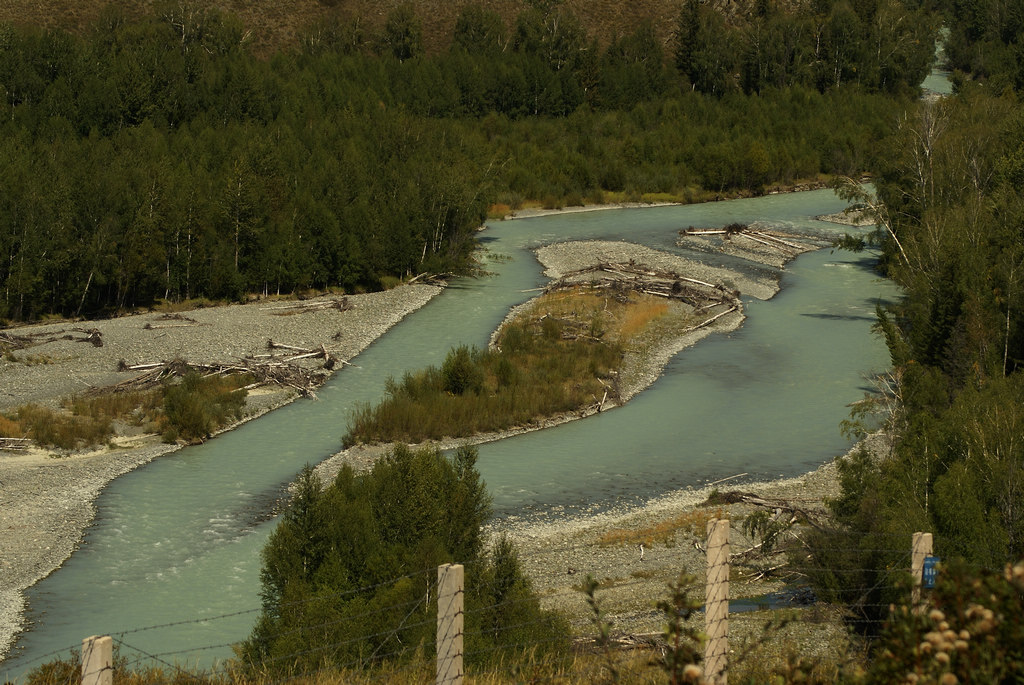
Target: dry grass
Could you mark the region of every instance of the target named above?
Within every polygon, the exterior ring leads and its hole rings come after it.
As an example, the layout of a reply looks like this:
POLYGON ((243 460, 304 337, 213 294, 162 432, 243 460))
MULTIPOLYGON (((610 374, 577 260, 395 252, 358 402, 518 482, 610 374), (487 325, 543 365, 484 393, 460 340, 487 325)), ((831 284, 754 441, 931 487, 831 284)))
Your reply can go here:
MULTIPOLYGON (((551 683, 555 685, 587 685, 607 681, 610 665, 618 671, 621 682, 649 685, 665 683, 665 674, 654 662, 657 653, 645 649, 613 650, 606 654, 590 649, 573 653, 542 658, 528 655, 516 660, 505 661, 483 668, 468 667, 464 682, 468 685, 517 685, 523 683, 551 683)), ((420 655, 408 664, 388 665, 370 670, 330 670, 289 678, 287 682, 297 685, 367 685, 385 682, 397 685, 431 685, 436 682, 435 662, 420 655)), ((114 664, 114 682, 124 685, 151 685, 173 683, 197 685, 265 685, 280 681, 274 678, 231 671, 213 676, 187 670, 157 667, 126 671, 114 664)), ((74 681, 81 667, 76 660, 64 659, 44 666, 34 672, 30 680, 33 685, 56 685, 74 681)))
POLYGON ((170 300, 160 299, 152 308, 155 312, 168 314, 179 313, 204 308, 226 305, 228 303, 224 301, 216 301, 205 298, 191 298, 175 302, 170 300))
POLYGON ((502 219, 510 214, 512 210, 511 206, 509 204, 501 203, 495 203, 488 208, 487 217, 492 220, 497 219, 502 219))
POLYGON ((106 417, 77 416, 33 404, 28 404, 17 408, 13 415, 5 416, 5 424, 10 421, 18 425, 8 437, 19 437, 28 436, 38 444, 71 450, 105 443, 113 434, 111 420, 106 417))
POLYGON ((610 342, 627 343, 634 337, 645 330, 654 320, 667 313, 669 309, 665 299, 642 293, 630 293, 627 300, 623 301, 604 290, 596 290, 583 286, 546 293, 538 299, 524 313, 523 318, 553 317, 570 324, 574 328, 610 342))
POLYGON ((27 432, 22 426, 20 422, 0 414, 0 437, 11 438, 22 438, 26 436, 27 432))
POLYGON ((656 543, 670 544, 680 532, 702 539, 706 536, 707 523, 714 519, 729 519, 729 514, 720 507, 715 509, 697 509, 671 518, 656 522, 643 528, 635 529, 618 528, 606 531, 598 540, 598 544, 604 546, 627 544, 635 545, 641 543, 651 546, 656 543))
MULTIPOLYGON (((159 433, 174 429, 187 437, 194 437, 184 430, 181 418, 167 415, 165 400, 168 389, 177 386, 163 386, 146 391, 132 393, 108 392, 92 396, 76 396, 62 400, 60 411, 32 404, 20 406, 6 415, 0 415, 0 437, 28 437, 41 446, 51 446, 66 450, 87 448, 106 443, 115 435, 118 425, 142 426, 144 432, 159 433)), ((225 378, 213 377, 204 380, 195 392, 204 404, 205 412, 214 414, 212 427, 217 428, 237 418, 238 410, 234 409, 221 416, 212 407, 252 381, 248 374, 240 374, 225 378)), ((232 407, 241 400, 234 398, 232 407)))
POLYGON ((145 422, 157 420, 163 406, 163 390, 160 388, 147 391, 130 393, 109 393, 88 397, 75 397, 63 400, 61 406, 76 416, 86 416, 97 419, 104 418, 121 420, 134 425, 141 425, 145 422))
POLYGON ((653 320, 662 316, 668 312, 668 303, 648 295, 646 300, 640 302, 626 310, 619 326, 619 335, 624 342, 632 338, 647 328, 653 320))

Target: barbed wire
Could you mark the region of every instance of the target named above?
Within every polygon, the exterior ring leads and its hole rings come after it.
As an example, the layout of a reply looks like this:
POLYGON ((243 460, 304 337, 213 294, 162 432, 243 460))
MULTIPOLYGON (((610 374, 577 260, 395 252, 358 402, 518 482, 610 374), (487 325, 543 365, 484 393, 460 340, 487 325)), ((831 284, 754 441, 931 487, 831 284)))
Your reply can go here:
MULTIPOLYGON (((81 641, 69 646, 58 649, 39 656, 34 657, 23 662, 19 661, 17 657, 10 659, 10 665, 16 665, 22 667, 27 666, 51 657, 80 650, 81 646, 81 641)), ((8 665, 7 660, 3 664, 8 665)))

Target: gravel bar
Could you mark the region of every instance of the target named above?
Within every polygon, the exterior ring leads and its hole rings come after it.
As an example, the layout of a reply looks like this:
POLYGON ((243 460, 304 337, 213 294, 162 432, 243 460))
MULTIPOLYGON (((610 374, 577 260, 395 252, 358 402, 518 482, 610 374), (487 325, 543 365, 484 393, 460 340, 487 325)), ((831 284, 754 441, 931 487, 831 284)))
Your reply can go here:
MULTIPOLYGON (((406 315, 427 303, 442 290, 436 286, 413 284, 384 292, 347 296, 351 308, 344 311, 328 307, 296 313, 285 306, 298 303, 266 300, 247 304, 205 308, 182 313, 187 319, 169 320, 157 312, 78 323, 63 322, 9 329, 19 335, 42 333, 54 334, 76 328, 98 329, 102 335, 102 347, 61 339, 13 352, 13 360, 0 358, 0 411, 31 402, 57 407, 61 398, 89 389, 119 383, 140 373, 116 371, 122 359, 130 364, 180 359, 197 363, 221 363, 264 351, 268 340, 300 347, 318 348, 321 344, 342 360, 350 360, 406 315)), ((115 439, 116 448, 73 453, 38 450, 24 452, 0 451, 0 640, 0 657, 6 654, 24 624, 25 590, 60 567, 76 548, 95 515, 94 502, 105 485, 121 475, 179 447, 160 443, 154 435, 115 439)), ((264 390, 250 392, 244 420, 250 420, 297 397, 291 390, 264 390)), ((334 299, 325 296, 301 302, 307 304, 334 299)))

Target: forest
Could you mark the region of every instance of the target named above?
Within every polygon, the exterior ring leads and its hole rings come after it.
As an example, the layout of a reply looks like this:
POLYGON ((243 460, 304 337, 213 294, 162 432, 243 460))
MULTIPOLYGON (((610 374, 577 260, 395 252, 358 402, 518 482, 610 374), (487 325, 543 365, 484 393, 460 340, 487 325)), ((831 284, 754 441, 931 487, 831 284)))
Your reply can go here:
MULTIPOLYGON (((859 436, 882 421, 892 444, 881 460, 863 451, 840 463, 841 495, 830 503, 832 525, 808 534, 802 559, 820 598, 842 601, 857 625, 881 626, 906 565, 900 551, 915 530, 932 530, 953 579, 936 593, 951 619, 1024 554, 1024 121, 1018 93, 1024 85, 1024 9, 1006 0, 811 0, 787 5, 761 0, 737 17, 695 0, 683 2, 667 44, 644 22, 599 41, 563 2, 534 0, 509 18, 483 5, 464 5, 449 40, 426 40, 414 4, 393 10, 379 29, 341 20, 308 26, 294 44, 271 52, 253 50, 244 25, 230 14, 159 2, 143 17, 107 12, 87 31, 0 26, 0 223, 0 319, 14 323, 52 316, 107 315, 169 301, 231 300, 332 288, 355 290, 387 287, 422 272, 455 273, 473 270, 474 231, 485 218, 532 203, 554 206, 626 199, 700 200, 749 193, 828 175, 854 179, 871 172, 872 186, 839 181, 839 191, 874 214, 881 271, 903 288, 904 298, 878 310, 877 332, 885 339, 893 363, 845 426, 859 436), (955 96, 920 102, 918 86, 930 64, 940 23, 955 96)), ((296 650, 289 602, 328 584, 351 588, 380 581, 379 568, 394 563, 408 570, 459 555, 477 561, 496 587, 512 587, 544 629, 559 632, 558 618, 540 615, 509 547, 489 558, 476 534, 488 508, 468 451, 449 461, 437 453, 397 451, 365 477, 345 472, 324 491, 308 472, 264 554, 263 615, 243 650, 254 667, 296 650), (420 506, 406 516, 382 505, 412 473, 424 488, 412 494, 420 506), (449 488, 466 504, 443 527, 431 499, 449 488), (402 529, 427 542, 392 546, 386 532, 402 529), (373 550, 353 566, 342 544, 373 550), (349 529, 372 532, 359 539, 334 534, 349 529)), ((925 617, 908 614, 884 627, 864 682, 892 682, 914 663, 925 617)), ((983 667, 963 660, 963 679, 1013 680, 1022 663, 1019 625, 1011 621, 983 667)), ((413 596, 410 583, 373 596, 314 606, 322 622, 350 622, 364 609, 413 596)), ((377 655, 380 644, 351 647, 377 655)))
POLYGON ((933 531, 938 555, 968 564, 955 567, 960 580, 947 599, 962 612, 969 596, 1024 556, 1024 299, 1024 119, 1019 101, 1020 51, 1024 30, 1019 11, 1008 10, 1013 3, 954 2, 949 9, 950 53, 955 97, 921 103, 901 117, 887 144, 892 153, 877 160, 874 194, 846 185, 847 195, 873 208, 879 223, 875 238, 882 251, 882 268, 905 292, 900 302, 878 311, 877 331, 887 342, 893 367, 877 380, 877 391, 856 406, 848 429, 872 414, 882 416, 893 446, 880 461, 863 453, 841 464, 843 494, 831 505, 837 526, 815 537, 810 559, 821 568, 816 581, 829 597, 842 600, 862 617, 881 617, 892 598, 880 589, 867 593, 849 592, 846 587, 877 587, 895 571, 862 571, 900 566, 891 541, 909 539, 913 531, 933 531), (984 54, 992 61, 974 61, 965 58, 984 54))
POLYGON ((396 7, 378 30, 336 17, 306 27, 292 44, 257 52, 250 43, 250 30, 231 14, 182 2, 159 2, 133 15, 109 6, 83 31, 0 24, 0 165, 0 322, 34 321, 49 316, 105 316, 171 302, 228 301, 333 288, 354 291, 384 288, 421 273, 462 273, 472 270, 475 229, 487 218, 532 202, 551 207, 604 201, 664 199, 691 201, 765 192, 766 187, 832 174, 856 175, 870 168, 896 112, 912 100, 932 58, 936 21, 927 9, 910 0, 816 1, 791 7, 760 0, 749 15, 729 16, 695 0, 684 2, 667 45, 647 20, 599 42, 563 3, 533 0, 508 17, 477 3, 463 6, 444 47, 426 51, 421 19, 411 3, 396 7))

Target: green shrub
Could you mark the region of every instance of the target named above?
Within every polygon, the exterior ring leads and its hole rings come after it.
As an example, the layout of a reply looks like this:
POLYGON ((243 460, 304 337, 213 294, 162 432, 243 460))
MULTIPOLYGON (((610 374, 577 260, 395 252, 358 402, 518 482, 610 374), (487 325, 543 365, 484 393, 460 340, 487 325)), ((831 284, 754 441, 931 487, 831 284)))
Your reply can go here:
MULTIPOLYGON (((237 389, 244 379, 213 376, 204 378, 191 371, 183 377, 180 383, 166 386, 164 394, 164 413, 169 428, 177 431, 179 437, 188 441, 200 441, 210 437, 214 431, 232 421, 240 418, 247 391, 237 389)), ((164 434, 165 441, 172 433, 168 430, 164 434)))
POLYGON ((488 553, 481 528, 490 515, 490 499, 475 467, 477 450, 463 447, 449 460, 438 449, 411 450, 400 446, 365 473, 357 474, 346 465, 326 490, 308 466, 300 476, 294 498, 262 552, 263 566, 261 573, 263 612, 250 636, 238 653, 255 672, 279 676, 312 672, 342 664, 359 663, 361 668, 376 667, 388 662, 407 663, 416 659, 419 646, 432 644, 436 626, 436 566, 446 562, 466 564, 466 652, 470 663, 493 662, 514 652, 549 652, 567 647, 567 625, 555 615, 542 611, 509 541, 501 538, 488 553))
POLYGON ((471 351, 466 345, 461 345, 448 353, 441 369, 441 376, 444 391, 456 395, 462 395, 468 392, 479 393, 483 386, 484 374, 479 362, 480 355, 475 349, 471 351))

